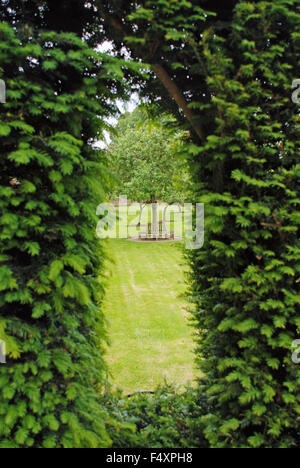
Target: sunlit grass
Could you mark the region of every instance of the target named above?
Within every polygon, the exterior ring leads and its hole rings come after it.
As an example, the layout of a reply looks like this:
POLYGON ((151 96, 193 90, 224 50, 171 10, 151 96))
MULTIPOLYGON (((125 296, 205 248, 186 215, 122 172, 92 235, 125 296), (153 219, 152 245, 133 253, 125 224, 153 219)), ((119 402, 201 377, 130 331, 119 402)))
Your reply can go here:
POLYGON ((109 252, 114 262, 107 267, 110 272, 109 284, 104 306, 105 314, 109 321, 109 333, 111 340, 111 346, 108 350, 107 358, 114 385, 127 391, 150 390, 166 380, 178 384, 183 384, 194 379, 193 349, 192 330, 188 323, 187 302, 182 296, 186 290, 184 272, 186 268, 179 243, 174 242, 162 243, 141 243, 124 240, 109 240, 107 243, 109 252))

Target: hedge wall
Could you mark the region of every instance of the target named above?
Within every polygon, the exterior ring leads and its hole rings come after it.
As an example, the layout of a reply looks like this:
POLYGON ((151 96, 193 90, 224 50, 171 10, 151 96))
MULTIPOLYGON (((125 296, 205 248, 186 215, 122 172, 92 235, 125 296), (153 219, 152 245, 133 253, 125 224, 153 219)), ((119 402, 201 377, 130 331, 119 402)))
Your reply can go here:
POLYGON ((98 280, 103 262, 103 255, 96 234, 96 207, 104 198, 108 176, 103 153, 93 147, 93 142, 100 138, 104 123, 103 119, 114 112, 113 100, 118 86, 115 76, 116 69, 122 75, 121 65, 112 57, 106 57, 93 51, 76 35, 67 32, 35 31, 24 24, 20 33, 4 22, 0 24, 0 78, 5 80, 7 87, 7 104, 0 104, 0 132, 1 140, 0 181, 0 336, 7 344, 7 365, 0 365, 0 447, 95 447, 108 446, 111 442, 105 430, 105 417, 98 396, 105 379, 105 367, 102 350, 105 337, 105 323, 99 308, 103 291, 102 282, 98 280))
POLYGON ((199 109, 214 121, 211 129, 199 151, 192 147, 188 150, 198 156, 191 158, 198 201, 206 203, 206 239, 204 249, 192 253, 192 295, 196 304, 195 325, 200 332, 198 336, 198 363, 206 376, 205 385, 211 410, 204 418, 206 435, 212 447, 299 447, 300 383, 300 368, 292 361, 293 343, 300 336, 300 297, 299 293, 300 253, 299 227, 300 223, 299 107, 291 101, 292 84, 299 70, 299 28, 300 24, 299 3, 280 1, 240 2, 234 11, 233 19, 225 40, 222 27, 205 31, 199 46, 199 56, 203 57, 203 66, 206 71, 206 81, 211 97, 208 103, 199 102, 199 109))

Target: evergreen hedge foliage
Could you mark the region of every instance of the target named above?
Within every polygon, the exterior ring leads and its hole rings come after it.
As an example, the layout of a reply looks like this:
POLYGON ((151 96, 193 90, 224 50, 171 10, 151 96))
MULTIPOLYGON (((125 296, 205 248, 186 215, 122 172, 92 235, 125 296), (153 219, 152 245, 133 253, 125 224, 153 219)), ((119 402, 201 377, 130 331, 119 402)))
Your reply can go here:
MULTIPOLYGON (((300 336, 299 147, 299 107, 291 101, 293 80, 299 78, 300 13, 298 0, 235 1, 224 2, 148 0, 135 12, 135 2, 98 0, 97 5, 106 28, 105 33, 121 49, 129 34, 136 36, 126 43, 134 57, 163 68, 167 84, 164 89, 155 81, 142 82, 143 93, 174 113, 181 123, 185 118, 168 94, 169 75, 194 113, 188 118, 192 139, 186 147, 194 183, 196 202, 206 203, 206 243, 202 250, 191 252, 190 259, 193 267, 191 294, 195 303, 194 321, 198 332, 198 362, 205 375, 200 388, 208 402, 197 412, 198 444, 202 446, 202 432, 212 447, 299 447, 300 368, 292 362, 292 342, 300 336), (202 8, 211 8, 213 14, 207 14, 202 8)), ((99 336, 104 338, 103 320, 97 308, 102 294, 95 276, 102 264, 101 251, 94 237, 94 204, 100 202, 106 175, 99 165, 99 156, 88 143, 95 138, 100 121, 95 116, 110 113, 105 101, 110 96, 109 71, 123 77, 117 61, 103 65, 99 80, 92 76, 99 61, 78 38, 69 34, 42 33, 34 40, 23 30, 26 40, 21 47, 11 28, 0 25, 0 77, 7 81, 9 103, 0 106, 1 163, 0 304, 1 314, 0 331, 8 345, 9 364, 0 367, 0 445, 18 447, 103 446, 111 443, 103 424, 104 415, 96 391, 104 371, 99 336)), ((129 443, 165 444, 171 436, 160 433, 161 409, 154 400, 140 405, 150 414, 141 420, 139 400, 128 404, 130 416, 123 401, 112 413, 136 418, 139 439, 129 443), (152 421, 150 436, 145 438, 145 431, 152 421)), ((128 443, 125 427, 119 431, 111 420, 108 432, 120 447, 128 443)), ((174 432, 174 440, 191 444, 191 439, 174 432)))
POLYGON ((300 337, 300 250, 299 229, 300 221, 299 108, 291 101, 292 83, 299 71, 300 21, 299 4, 293 1, 240 2, 235 9, 232 22, 225 36, 223 27, 207 29, 197 47, 211 98, 209 102, 193 102, 214 123, 203 145, 188 148, 195 179, 197 200, 206 203, 206 240, 204 249, 192 253, 193 277, 192 295, 196 303, 195 326, 200 332, 198 336, 198 362, 206 377, 204 382, 211 409, 204 419, 206 436, 212 447, 262 447, 299 448, 300 384, 300 367, 292 362, 292 342, 300 337))
POLYGON ((120 394, 112 394, 105 397, 103 405, 107 407, 112 421, 108 426, 109 435, 113 441, 113 448, 208 448, 208 443, 203 434, 204 426, 202 420, 203 415, 207 413, 208 409, 206 399, 203 395, 201 389, 188 388, 183 392, 177 393, 178 389, 168 386, 157 388, 155 394, 137 394, 127 397, 120 394))
POLYGON ((104 125, 103 118, 113 113, 115 107, 106 103, 114 99, 117 86, 113 73, 117 70, 122 75, 121 64, 112 57, 106 57, 93 51, 74 34, 41 31, 35 34, 22 28, 22 41, 7 23, 0 23, 0 78, 5 80, 7 87, 7 103, 0 105, 1 160, 0 165, 0 336, 7 344, 7 365, 0 365, 0 447, 33 447, 38 448, 101 447, 110 445, 104 422, 105 416, 98 397, 105 375, 102 348, 105 337, 104 319, 99 309, 104 288, 98 278, 104 257, 96 235, 96 207, 104 198, 108 176, 103 154, 91 145, 99 138, 104 125))

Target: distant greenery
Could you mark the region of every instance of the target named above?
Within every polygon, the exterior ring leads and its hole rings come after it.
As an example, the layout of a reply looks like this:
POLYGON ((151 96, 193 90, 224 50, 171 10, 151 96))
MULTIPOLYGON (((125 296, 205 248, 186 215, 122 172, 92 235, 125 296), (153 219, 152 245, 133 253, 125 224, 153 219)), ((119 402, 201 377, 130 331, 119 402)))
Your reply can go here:
POLYGON ((186 199, 190 185, 187 164, 180 152, 182 146, 183 132, 176 131, 176 127, 172 118, 164 115, 161 120, 149 120, 146 113, 138 107, 133 113, 126 113, 120 118, 108 152, 109 161, 115 176, 115 190, 111 197, 115 198, 125 194, 129 200, 138 202, 151 203, 161 200, 167 202, 180 202, 186 199))

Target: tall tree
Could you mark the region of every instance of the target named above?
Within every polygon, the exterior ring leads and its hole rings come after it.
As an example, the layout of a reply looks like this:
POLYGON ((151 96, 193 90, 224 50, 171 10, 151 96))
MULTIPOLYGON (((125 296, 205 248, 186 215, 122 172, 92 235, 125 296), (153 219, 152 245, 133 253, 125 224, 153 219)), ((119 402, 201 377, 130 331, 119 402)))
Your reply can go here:
POLYGON ((110 165, 113 169, 116 179, 116 187, 115 196, 126 195, 131 201, 140 203, 140 221, 143 207, 146 203, 152 204, 152 223, 154 235, 159 233, 157 201, 163 201, 167 203, 183 202, 188 195, 189 185, 189 180, 187 166, 185 159, 179 156, 184 132, 179 132, 174 129, 174 118, 165 116, 164 121, 157 122, 148 119, 146 113, 137 108, 132 114, 128 113, 121 117, 115 130, 116 132, 108 151, 110 165))

